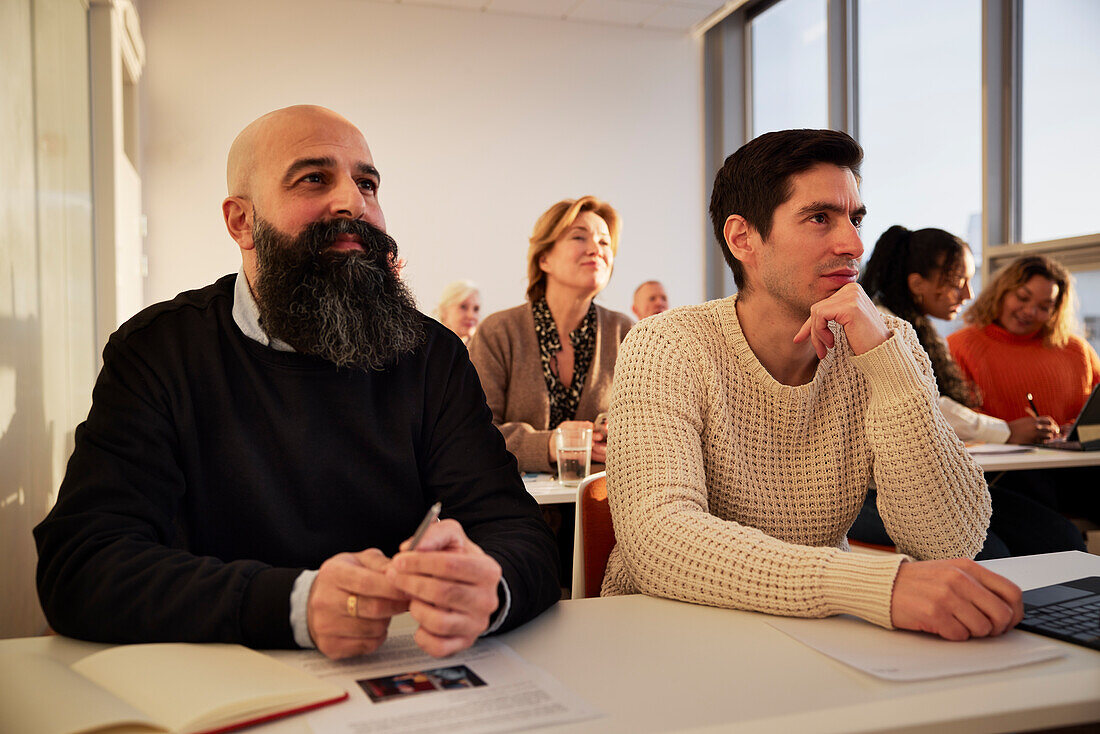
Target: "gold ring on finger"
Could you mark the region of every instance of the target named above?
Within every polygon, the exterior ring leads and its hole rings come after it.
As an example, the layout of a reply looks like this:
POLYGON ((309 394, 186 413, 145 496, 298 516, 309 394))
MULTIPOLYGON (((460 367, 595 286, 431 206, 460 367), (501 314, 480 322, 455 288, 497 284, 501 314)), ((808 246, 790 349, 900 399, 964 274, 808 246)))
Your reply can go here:
POLYGON ((347 597, 346 605, 349 616, 358 618, 358 599, 357 595, 352 594, 347 597))

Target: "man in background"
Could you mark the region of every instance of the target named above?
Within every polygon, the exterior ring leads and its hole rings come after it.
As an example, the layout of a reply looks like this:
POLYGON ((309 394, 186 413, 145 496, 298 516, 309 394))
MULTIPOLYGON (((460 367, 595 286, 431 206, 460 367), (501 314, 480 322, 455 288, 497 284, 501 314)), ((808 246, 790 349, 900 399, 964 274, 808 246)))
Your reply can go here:
POLYGON ((37 528, 39 597, 51 626, 65 635, 107 642, 237 642, 260 648, 314 646, 334 659, 372 652, 384 641, 392 615, 408 610, 419 625, 414 640, 432 656, 465 649, 484 633, 513 628, 548 608, 559 596, 556 545, 491 419, 476 373, 458 337, 417 311, 411 293, 397 275, 397 246, 386 232, 378 195, 380 176, 362 133, 347 120, 324 108, 298 105, 266 114, 242 130, 229 151, 223 218, 243 257, 240 272, 142 311, 109 338, 88 419, 77 428, 75 448, 55 508, 37 528), (414 552, 407 542, 433 502, 442 502, 442 521, 430 526, 414 552))
POLYGON ((635 290, 632 311, 639 320, 669 310, 668 297, 662 284, 654 279, 643 283, 635 290))

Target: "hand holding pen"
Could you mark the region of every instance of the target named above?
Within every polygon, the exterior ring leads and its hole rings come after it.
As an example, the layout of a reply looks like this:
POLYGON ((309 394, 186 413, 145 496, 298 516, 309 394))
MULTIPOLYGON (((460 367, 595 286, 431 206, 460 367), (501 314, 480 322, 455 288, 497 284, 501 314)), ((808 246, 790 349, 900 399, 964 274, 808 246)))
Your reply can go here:
POLYGON ((428 654, 439 657, 470 647, 488 627, 491 617, 499 605, 498 589, 502 573, 499 563, 467 537, 460 523, 453 519, 437 520, 440 503, 435 503, 412 537, 403 543, 386 572, 386 576, 396 589, 409 597, 409 613, 420 625, 413 639, 428 654))
POLYGON ((457 520, 437 521, 442 505, 438 502, 432 505, 412 536, 401 545, 402 551, 392 561, 378 548, 338 554, 323 562, 310 588, 307 604, 307 624, 310 637, 320 651, 332 659, 366 654, 374 651, 385 641, 392 616, 409 610, 421 626, 414 637, 423 649, 433 655, 445 655, 470 646, 487 627, 489 617, 498 606, 497 587, 501 574, 500 565, 466 537, 457 520))
POLYGON ((1041 416, 1036 406, 1032 393, 1028 392, 1026 396, 1028 404, 1027 412, 1028 417, 1009 422, 1010 432, 1009 443, 1042 443, 1058 437, 1060 430, 1057 422, 1050 416, 1041 416))
POLYGON ((441 502, 436 501, 429 509, 409 541, 406 550, 411 551, 416 550, 426 532, 433 522, 437 521, 441 510, 441 502))
POLYGON ((1037 418, 1040 416, 1034 402, 1032 393, 1028 392, 1026 396, 1030 410, 1030 415, 1037 418))

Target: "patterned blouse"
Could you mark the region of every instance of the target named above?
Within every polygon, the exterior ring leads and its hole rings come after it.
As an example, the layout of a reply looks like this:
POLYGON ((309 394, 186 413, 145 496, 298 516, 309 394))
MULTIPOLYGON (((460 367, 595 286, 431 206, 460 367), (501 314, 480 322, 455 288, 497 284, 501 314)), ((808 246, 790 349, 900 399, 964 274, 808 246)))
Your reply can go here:
POLYGON ((579 403, 587 373, 595 352, 597 325, 597 312, 594 303, 590 303, 589 309, 579 325, 569 336, 574 352, 574 369, 571 385, 567 388, 555 373, 558 352, 562 349, 557 327, 545 298, 541 298, 532 305, 536 334, 539 342, 542 370, 549 394, 550 416, 550 429, 554 428, 563 421, 573 420, 579 403))

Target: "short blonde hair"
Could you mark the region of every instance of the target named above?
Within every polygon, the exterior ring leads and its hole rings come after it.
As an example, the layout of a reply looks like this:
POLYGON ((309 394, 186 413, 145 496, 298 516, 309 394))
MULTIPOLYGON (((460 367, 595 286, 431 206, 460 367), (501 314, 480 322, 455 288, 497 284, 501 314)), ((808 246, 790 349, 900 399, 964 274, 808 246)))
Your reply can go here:
POLYGON ((528 252, 528 278, 527 297, 529 301, 534 302, 545 296, 546 286, 546 275, 540 267, 540 260, 548 252, 567 229, 572 226, 577 217, 583 212, 590 211, 601 217, 607 224, 610 236, 612 253, 617 253, 621 223, 618 213, 610 204, 592 196, 584 196, 575 200, 562 200, 552 206, 540 216, 536 223, 531 237, 528 252))
POLYGON ((434 313, 435 318, 441 322, 444 317, 444 312, 452 306, 463 301, 472 294, 480 295, 478 287, 473 281, 467 280, 457 280, 448 284, 444 289, 441 296, 440 301, 434 313))
POLYGON ((1039 332, 1045 344, 1057 348, 1065 347, 1076 326, 1075 299, 1071 275, 1068 270, 1054 259, 1041 255, 1031 255, 1018 258, 998 270, 965 313, 963 317, 966 322, 978 327, 984 327, 993 323, 1000 317, 1005 297, 1011 291, 1022 286, 1033 277, 1040 276, 1053 281, 1058 287, 1054 310, 1039 332))

